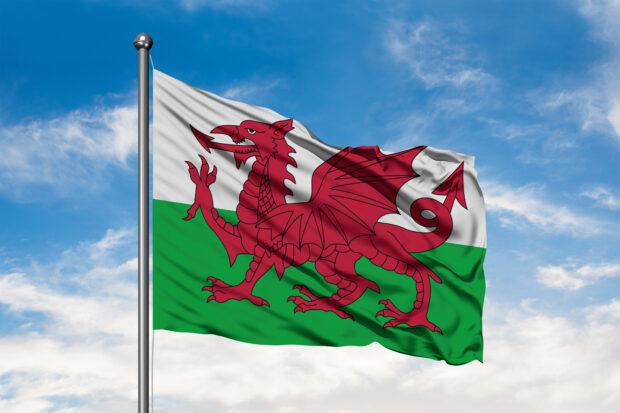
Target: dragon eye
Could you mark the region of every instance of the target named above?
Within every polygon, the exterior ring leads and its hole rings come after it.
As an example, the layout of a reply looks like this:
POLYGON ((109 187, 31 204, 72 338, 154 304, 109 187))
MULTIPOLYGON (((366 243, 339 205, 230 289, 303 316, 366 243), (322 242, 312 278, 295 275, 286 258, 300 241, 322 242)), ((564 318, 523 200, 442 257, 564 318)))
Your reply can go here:
POLYGON ((246 128, 247 132, 251 135, 254 135, 256 132, 257 131, 249 128, 246 128))

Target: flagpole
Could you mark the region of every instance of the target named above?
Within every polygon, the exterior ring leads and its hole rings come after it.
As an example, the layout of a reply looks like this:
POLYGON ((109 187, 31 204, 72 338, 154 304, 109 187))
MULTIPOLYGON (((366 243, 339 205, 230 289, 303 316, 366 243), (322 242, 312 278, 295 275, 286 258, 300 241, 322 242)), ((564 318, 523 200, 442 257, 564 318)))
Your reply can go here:
POLYGON ((139 181, 138 185, 139 197, 139 246, 138 269, 139 307, 138 334, 139 338, 138 379, 139 394, 138 401, 138 413, 148 413, 149 409, 149 69, 148 65, 149 51, 154 43, 147 33, 141 33, 134 40, 134 45, 138 52, 138 77, 139 81, 138 96, 138 143, 139 181))

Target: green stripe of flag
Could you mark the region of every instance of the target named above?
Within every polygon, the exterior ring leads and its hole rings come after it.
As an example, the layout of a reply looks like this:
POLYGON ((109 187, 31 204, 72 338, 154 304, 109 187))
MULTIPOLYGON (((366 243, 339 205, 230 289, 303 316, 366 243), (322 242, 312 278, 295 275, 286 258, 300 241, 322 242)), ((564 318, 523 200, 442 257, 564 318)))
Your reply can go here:
MULTIPOLYGON (((368 290, 359 299, 344 309, 355 319, 341 319, 334 314, 321 311, 293 312, 294 304, 287 301, 288 296, 300 294, 293 286, 299 284, 305 285, 318 296, 330 296, 336 289, 314 270, 314 263, 288 268, 280 281, 272 268, 257 284, 253 293, 269 301, 270 307, 258 307, 246 301, 206 302, 211 293, 202 290, 208 276, 214 276, 230 284, 238 284, 243 278, 253 256, 241 254, 231 269, 225 248, 198 213, 194 220, 182 221, 190 205, 158 200, 153 200, 153 328, 182 332, 215 334, 250 343, 261 344, 287 344, 343 346, 350 345, 363 346, 376 341, 387 348, 407 354, 445 360, 450 364, 462 364, 474 360, 482 360, 483 347, 481 317, 485 286, 482 264, 487 249, 446 243, 430 251, 414 255, 442 279, 442 285, 431 280, 431 297, 428 319, 443 330, 443 335, 421 327, 400 326, 385 329, 381 326, 388 320, 375 314, 384 307, 377 302, 388 297, 398 308, 411 309, 416 294, 415 283, 410 277, 381 269, 362 257, 355 268, 360 275, 377 283, 381 293, 368 290)), ((234 225, 237 221, 235 211, 219 210, 221 216, 234 225)))

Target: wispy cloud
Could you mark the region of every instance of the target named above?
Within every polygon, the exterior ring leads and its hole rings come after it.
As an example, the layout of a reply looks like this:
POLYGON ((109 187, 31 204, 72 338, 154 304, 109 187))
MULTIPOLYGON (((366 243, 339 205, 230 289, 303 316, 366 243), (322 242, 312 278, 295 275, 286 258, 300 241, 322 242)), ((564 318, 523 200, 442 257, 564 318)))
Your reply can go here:
POLYGON ((606 76, 601 72, 606 70, 603 66, 592 70, 599 73, 594 80, 585 80, 586 86, 580 86, 574 89, 569 88, 558 91, 538 91, 532 95, 534 103, 538 110, 545 114, 552 113, 562 117, 565 122, 577 122, 581 133, 595 132, 614 135, 620 131, 616 130, 616 125, 620 123, 618 116, 617 102, 607 95, 607 88, 620 89, 618 86, 609 84, 600 78, 606 76), (573 117, 566 117, 567 110, 573 117))
POLYGON ((280 84, 281 80, 277 79, 272 81, 260 83, 261 82, 246 82, 235 85, 228 88, 222 92, 222 96, 230 99, 239 100, 244 100, 259 95, 264 94, 280 84))
POLYGON ((601 205, 608 208, 612 210, 620 210, 620 196, 615 195, 611 190, 603 186, 599 186, 591 191, 587 191, 580 194, 596 201, 601 205))
POLYGON ((607 113, 607 121, 610 123, 619 139, 620 139, 620 100, 614 100, 609 109, 607 113))
POLYGON ((569 207, 557 204, 547 200, 542 187, 535 185, 530 185, 518 187, 513 187, 493 181, 481 182, 485 198, 485 204, 488 212, 498 216, 503 225, 519 229, 530 230, 535 227, 548 233, 557 233, 568 234, 576 237, 591 236, 605 231, 613 227, 585 214, 581 211, 572 211, 569 207))
POLYGON ((461 23, 443 21, 439 22, 426 18, 415 23, 394 19, 388 21, 384 30, 383 46, 391 66, 395 66, 400 74, 404 73, 427 91, 416 94, 422 97, 415 106, 402 106, 408 112, 400 114, 401 120, 394 125, 396 129, 395 137, 386 142, 385 146, 395 150, 422 142, 428 144, 443 146, 446 140, 462 133, 467 127, 444 129, 449 124, 470 125, 477 122, 485 109, 496 108, 499 103, 499 81, 485 69, 481 50, 479 46, 467 41, 468 28, 461 23))
POLYGON ((587 264, 581 266, 571 265, 558 266, 550 265, 537 267, 537 281, 542 284, 548 287, 557 289, 573 291, 578 290, 588 285, 593 284, 597 279, 606 278, 620 277, 620 262, 615 263, 587 264))
POLYGON ((490 74, 484 71, 471 50, 457 40, 456 36, 451 38, 436 24, 428 20, 417 24, 411 24, 398 21, 392 21, 386 37, 386 48, 396 60, 405 64, 410 68, 412 74, 423 82, 428 89, 443 86, 449 86, 459 88, 492 82, 493 78, 490 74))
POLYGON ((558 90, 548 91, 538 98, 538 108, 543 111, 555 111, 565 118, 567 110, 578 119, 582 131, 592 131, 614 137, 616 141, 620 143, 620 90, 620 79, 617 74, 617 69, 620 64, 620 27, 617 23, 620 19, 620 3, 615 0, 604 0, 600 1, 586 0, 576 0, 576 4, 579 11, 589 24, 591 37, 600 42, 605 49, 604 58, 595 63, 591 66, 588 78, 579 80, 578 84, 568 84, 558 90))
POLYGON ((594 36, 599 39, 614 45, 620 45, 620 27, 617 25, 620 18, 620 3, 616 0, 578 0, 577 3, 580 13, 590 20, 592 24, 591 29, 594 36))
POLYGON ((99 257, 104 256, 111 251, 119 247, 127 244, 128 240, 132 239, 135 235, 134 231, 127 229, 108 229, 104 237, 100 240, 94 243, 86 243, 87 247, 90 251, 91 257, 99 257))
POLYGON ((95 179, 106 166, 126 167, 127 159, 136 152, 137 120, 137 111, 133 105, 128 106, 98 107, 76 110, 52 119, 31 121, 13 125, 0 125, 0 144, 4 153, 0 160, 0 192, 20 199, 26 193, 32 193, 31 187, 47 186, 63 196, 73 191, 96 187, 98 183, 95 179))
POLYGON ((205 7, 220 9, 251 8, 252 10, 266 8, 265 0, 178 0, 181 7, 188 11, 195 11, 205 7))

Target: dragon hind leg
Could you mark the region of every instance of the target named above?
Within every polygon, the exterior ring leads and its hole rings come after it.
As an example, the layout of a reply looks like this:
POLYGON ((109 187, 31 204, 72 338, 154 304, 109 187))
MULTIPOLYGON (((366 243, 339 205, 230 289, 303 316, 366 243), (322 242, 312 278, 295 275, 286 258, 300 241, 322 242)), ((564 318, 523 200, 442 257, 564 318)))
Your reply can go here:
POLYGON ((204 286, 201 290, 209 291, 213 294, 207 298, 207 302, 214 300, 218 302, 224 302, 230 300, 241 300, 246 299, 255 305, 260 306, 264 305, 269 307, 269 303, 265 300, 252 294, 252 291, 257 281, 270 269, 273 264, 272 260, 269 259, 263 255, 256 254, 253 261, 250 263, 250 267, 246 273, 245 279, 237 285, 229 285, 223 281, 213 277, 208 277, 207 281, 211 281, 211 285, 204 286))
POLYGON ((441 329, 428 320, 427 315, 431 295, 430 278, 439 283, 443 282, 438 276, 408 252, 397 238, 390 234, 381 233, 367 238, 358 237, 352 247, 355 251, 359 251, 375 265, 389 271, 394 271, 399 274, 406 274, 414 279, 416 286, 416 294, 412 310, 408 312, 400 311, 388 298, 378 302, 386 307, 380 311, 375 315, 392 318, 384 324, 384 328, 405 324, 411 327, 422 326, 428 328, 432 331, 441 333, 441 329))
MULTIPOLYGON (((432 271, 418 261, 419 264, 414 267, 401 262, 396 263, 398 273, 401 270, 408 275, 412 276, 416 284, 416 298, 411 311, 405 312, 399 309, 388 299, 384 299, 378 302, 384 305, 385 309, 379 311, 376 315, 392 319, 384 323, 384 328, 397 326, 403 324, 413 327, 422 326, 427 328, 434 332, 438 332, 443 334, 440 328, 428 320, 427 316, 431 293, 430 282, 432 271)), ((389 262, 388 267, 393 266, 389 262)), ((385 267, 385 262, 383 268, 390 269, 385 267)))
POLYGON ((294 302, 296 306, 294 312, 305 312, 309 310, 319 310, 331 312, 344 319, 354 317, 340 309, 350 304, 356 300, 369 288, 379 293, 379 288, 375 283, 360 276, 355 271, 355 262, 359 259, 361 255, 353 252, 335 252, 316 261, 315 266, 318 272, 325 277, 326 281, 337 286, 339 291, 328 297, 318 297, 305 286, 297 285, 293 287, 299 290, 301 294, 305 295, 309 299, 299 296, 291 296, 287 300, 294 302))

